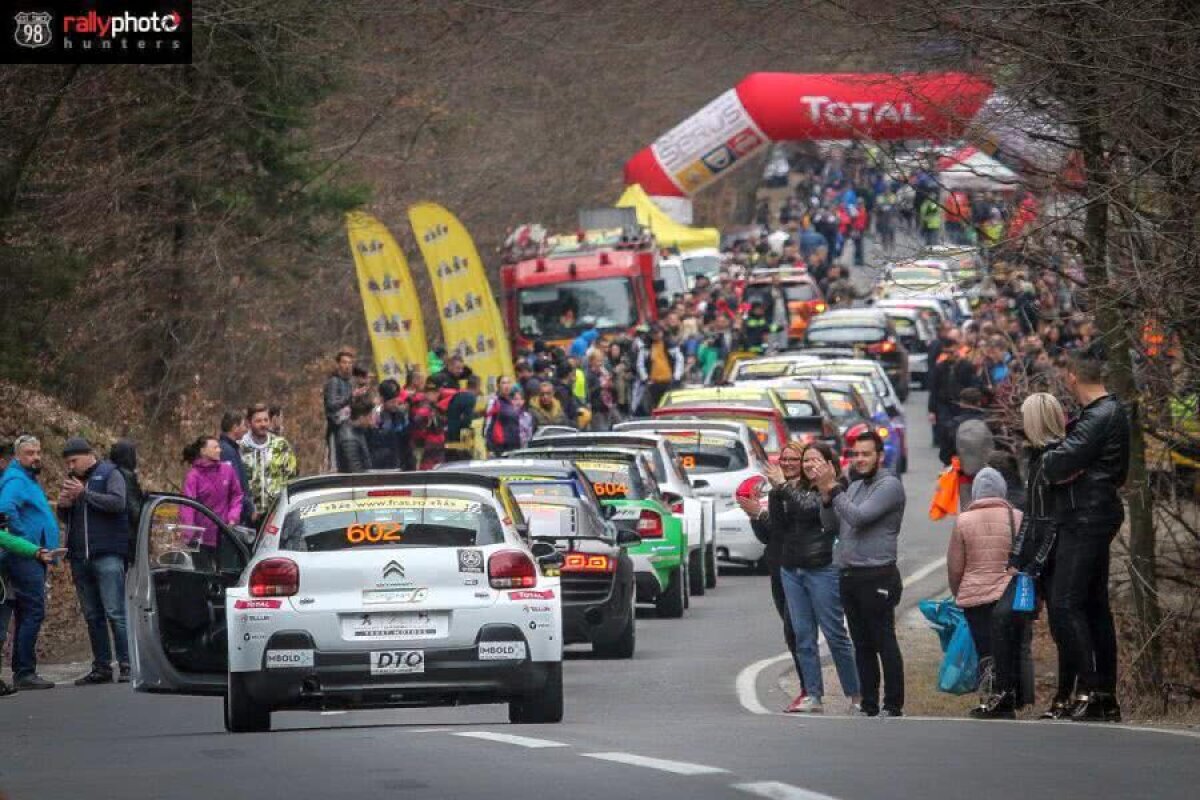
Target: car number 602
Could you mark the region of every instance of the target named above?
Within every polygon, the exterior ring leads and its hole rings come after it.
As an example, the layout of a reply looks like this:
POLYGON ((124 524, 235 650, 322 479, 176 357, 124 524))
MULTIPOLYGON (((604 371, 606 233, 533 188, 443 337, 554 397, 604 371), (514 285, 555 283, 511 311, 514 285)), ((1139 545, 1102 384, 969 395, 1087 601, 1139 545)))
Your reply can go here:
POLYGON ((350 525, 346 530, 346 541, 351 544, 389 542, 399 542, 403 539, 401 535, 402 527, 399 523, 367 523, 350 525))

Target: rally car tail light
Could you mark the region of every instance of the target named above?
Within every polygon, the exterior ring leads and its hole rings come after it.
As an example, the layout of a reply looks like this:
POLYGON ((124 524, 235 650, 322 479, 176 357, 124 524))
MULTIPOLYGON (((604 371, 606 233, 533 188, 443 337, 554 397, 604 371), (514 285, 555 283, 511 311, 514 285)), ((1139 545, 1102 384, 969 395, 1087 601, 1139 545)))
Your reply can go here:
POLYGON ((591 554, 575 552, 567 552, 565 556, 565 561, 560 571, 565 572, 611 573, 615 571, 616 561, 608 556, 601 554, 591 554))
POLYGON ((492 588, 497 589, 531 588, 536 586, 537 576, 536 568, 532 560, 524 553, 517 551, 501 551, 493 554, 489 559, 488 564, 489 583, 492 588))
POLYGON ((412 496, 412 490, 406 489, 385 489, 381 490, 371 490, 367 492, 367 497, 408 497, 412 496))
POLYGON ((293 560, 285 558, 271 558, 258 563, 253 569, 249 578, 249 590, 252 597, 290 596, 299 592, 299 567, 293 560))
POLYGON ((866 351, 873 354, 877 354, 890 353, 896 351, 896 345, 894 341, 889 339, 883 341, 871 344, 866 347, 866 351))
POLYGON ((663 537, 664 533, 662 518, 655 512, 648 510, 642 510, 639 516, 637 527, 637 533, 642 539, 663 537))

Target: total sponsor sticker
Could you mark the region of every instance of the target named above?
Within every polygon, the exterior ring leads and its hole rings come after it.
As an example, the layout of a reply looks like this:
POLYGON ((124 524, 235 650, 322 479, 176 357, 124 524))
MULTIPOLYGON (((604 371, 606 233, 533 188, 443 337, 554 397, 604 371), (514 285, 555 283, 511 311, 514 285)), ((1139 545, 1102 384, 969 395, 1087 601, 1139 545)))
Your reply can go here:
POLYGON ((510 591, 507 593, 510 600, 526 601, 531 600, 542 600, 553 599, 555 595, 553 590, 521 590, 517 591, 510 591))
POLYGON ((280 609, 283 601, 275 599, 262 599, 244 600, 240 599, 235 601, 234 606, 235 610, 254 609, 280 609))

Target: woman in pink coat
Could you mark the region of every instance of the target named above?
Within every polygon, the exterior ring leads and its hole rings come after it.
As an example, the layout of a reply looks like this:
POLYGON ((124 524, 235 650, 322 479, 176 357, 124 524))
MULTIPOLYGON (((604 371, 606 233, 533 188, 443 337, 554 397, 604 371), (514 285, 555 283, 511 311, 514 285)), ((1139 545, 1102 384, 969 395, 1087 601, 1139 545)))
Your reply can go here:
POLYGON ((972 502, 958 517, 950 539, 947 561, 949 585, 959 607, 963 609, 980 661, 980 674, 984 675, 991 662, 991 617, 993 609, 1012 579, 1007 568, 1013 540, 1022 520, 1022 512, 1016 509, 1006 500, 1007 486, 1000 472, 986 466, 976 474, 972 486, 972 502))
MULTIPOLYGON (((240 521, 243 493, 236 471, 230 463, 221 461, 219 439, 211 436, 202 436, 183 450, 184 462, 192 464, 184 480, 183 495, 204 504, 221 520, 230 525, 236 525, 240 521)), ((181 509, 181 521, 186 525, 194 526, 201 529, 200 544, 208 548, 216 548, 218 541, 217 526, 207 517, 186 507, 181 509)))

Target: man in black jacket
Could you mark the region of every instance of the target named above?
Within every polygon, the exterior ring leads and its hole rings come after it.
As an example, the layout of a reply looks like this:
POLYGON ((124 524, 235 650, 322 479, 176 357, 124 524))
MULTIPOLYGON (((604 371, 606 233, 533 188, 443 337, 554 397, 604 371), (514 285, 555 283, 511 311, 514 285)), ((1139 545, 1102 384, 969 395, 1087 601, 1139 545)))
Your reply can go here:
POLYGON ((961 335, 956 328, 951 327, 946 331, 937 358, 931 357, 930 378, 928 408, 933 429, 935 445, 940 446, 944 440, 944 429, 957 412, 958 397, 960 389, 958 381, 959 349, 961 345, 961 335))
POLYGON ((326 381, 323 390, 323 405, 327 423, 326 436, 329 448, 332 469, 338 471, 336 447, 334 435, 340 426, 349 419, 349 411, 351 402, 354 397, 363 393, 356 391, 353 381, 355 352, 349 349, 342 349, 335 357, 335 370, 326 381))
POLYGON ((1117 644, 1108 591, 1111 542, 1124 520, 1124 511, 1118 492, 1128 473, 1130 424, 1126 409, 1104 386, 1104 364, 1090 353, 1073 353, 1066 369, 1066 383, 1083 410, 1068 425, 1066 439, 1046 452, 1041 463, 1046 480, 1059 485, 1058 536, 1051 575, 1048 604, 1050 622, 1061 655, 1060 663, 1077 675, 1077 700, 1070 717, 1078 721, 1120 721, 1120 710, 1115 695, 1117 679, 1117 644))
POLYGON ((112 655, 115 648, 121 683, 129 680, 129 659, 124 590, 126 563, 130 553, 130 538, 125 480, 120 470, 111 461, 99 461, 87 439, 75 437, 67 440, 63 452, 67 470, 58 498, 58 513, 67 530, 69 563, 82 612, 86 622, 93 656, 92 671, 75 682, 77 686, 112 683, 112 655))
POLYGON ((374 408, 368 401, 357 400, 350 406, 350 418, 348 423, 340 425, 335 434, 335 440, 338 471, 342 473, 355 473, 369 471, 372 467, 372 463, 366 430, 372 427, 374 408))
POLYGON ((219 441, 220 453, 220 460, 231 464, 238 476, 243 495, 241 521, 242 525, 249 525, 254 512, 253 495, 250 489, 245 467, 238 442, 245 436, 247 429, 245 413, 229 410, 221 416, 219 441))

